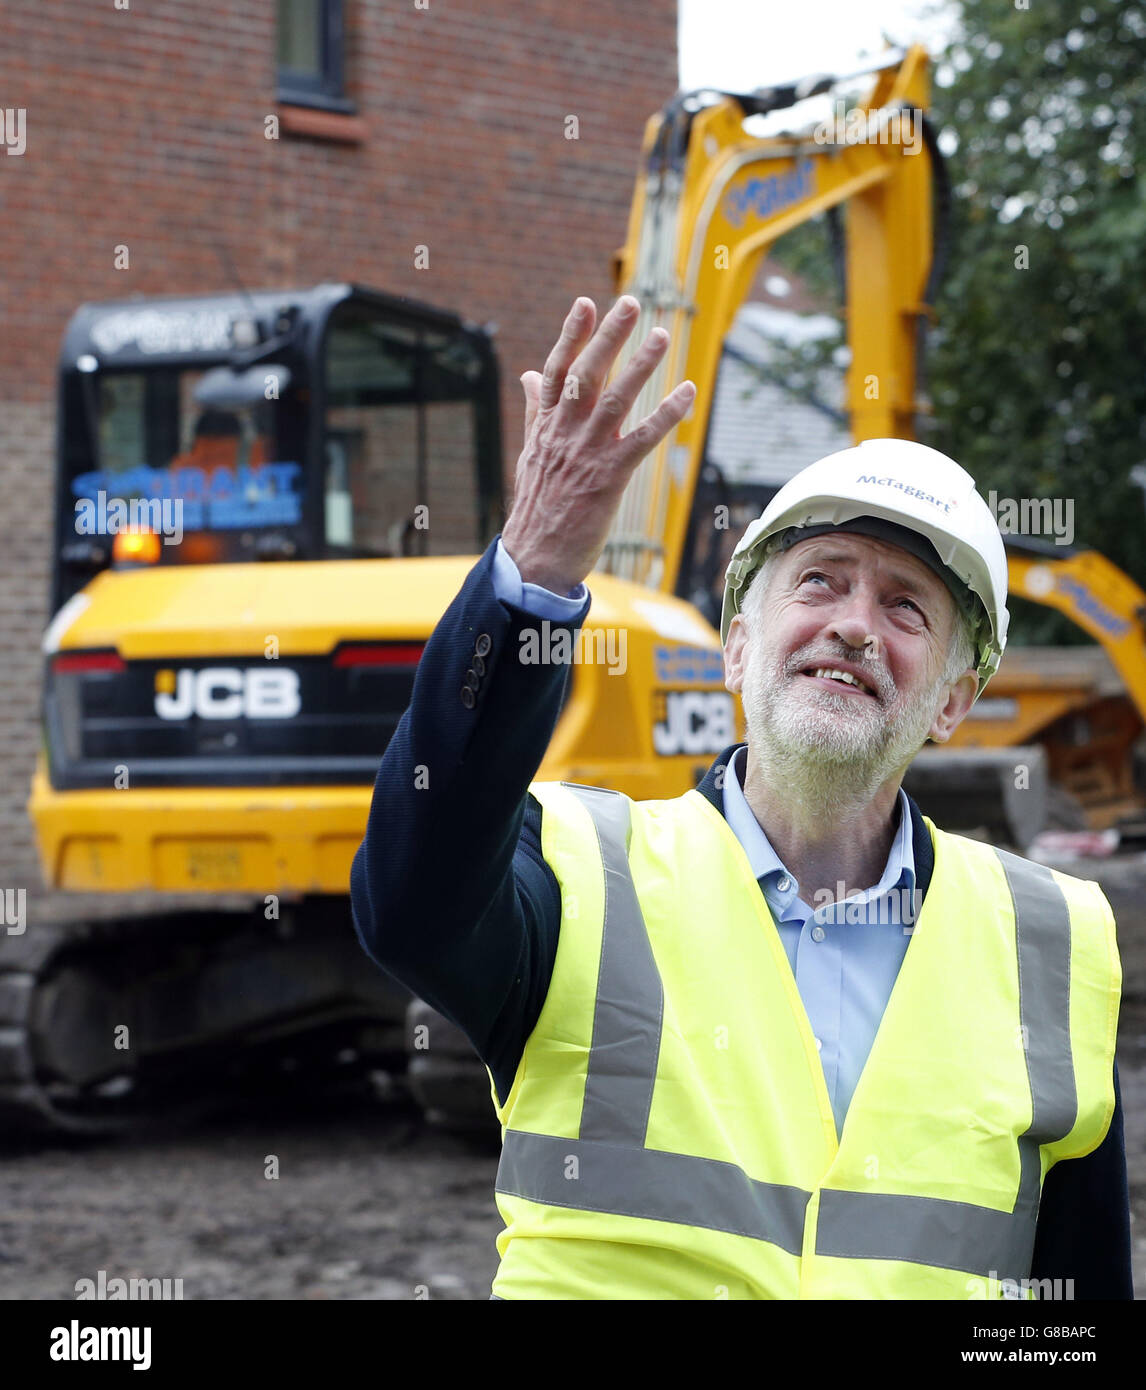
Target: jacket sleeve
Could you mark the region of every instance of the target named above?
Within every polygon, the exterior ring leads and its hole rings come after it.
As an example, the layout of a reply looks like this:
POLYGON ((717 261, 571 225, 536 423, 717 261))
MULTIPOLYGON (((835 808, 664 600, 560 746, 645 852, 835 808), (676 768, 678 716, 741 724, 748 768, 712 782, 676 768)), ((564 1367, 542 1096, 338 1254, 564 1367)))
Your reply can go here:
POLYGON ((1115 1107, 1108 1132, 1101 1145, 1086 1157, 1058 1162, 1046 1176, 1037 1223, 1031 1279, 1060 1280, 1062 1290, 1072 1289, 1075 1300, 1133 1300, 1129 1201, 1124 1140, 1124 1127, 1117 1064, 1113 1073, 1115 1107))
MULTIPOLYGON (((411 699, 381 760, 364 838, 351 867, 351 903, 356 932, 366 952, 390 974, 461 1028, 491 1070, 502 1098, 549 987, 560 921, 560 892, 540 849, 540 807, 528 793, 558 720, 569 679, 568 664, 523 662, 523 637, 541 622, 530 610, 497 598, 493 575, 499 537, 486 550, 433 632, 418 664, 411 699), (462 692, 473 688, 472 704, 462 692)), ((567 623, 548 617, 549 628, 578 629, 592 602, 586 591, 577 618, 567 623)))

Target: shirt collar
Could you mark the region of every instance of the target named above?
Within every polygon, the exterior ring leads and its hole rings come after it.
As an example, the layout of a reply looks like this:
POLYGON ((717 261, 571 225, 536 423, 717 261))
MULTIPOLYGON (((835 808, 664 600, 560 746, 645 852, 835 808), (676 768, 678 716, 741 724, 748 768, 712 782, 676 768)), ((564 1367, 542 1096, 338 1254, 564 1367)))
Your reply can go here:
MULTIPOLYGON (((745 851, 754 876, 772 890, 781 879, 788 879, 788 889, 777 895, 795 897, 799 886, 776 853, 745 798, 741 779, 746 768, 747 746, 740 746, 728 761, 723 788, 723 805, 725 818, 745 851)), ((860 896, 873 899, 898 886, 914 891, 915 877, 912 821, 906 794, 901 787, 898 794, 899 823, 883 873, 878 883, 860 896)))

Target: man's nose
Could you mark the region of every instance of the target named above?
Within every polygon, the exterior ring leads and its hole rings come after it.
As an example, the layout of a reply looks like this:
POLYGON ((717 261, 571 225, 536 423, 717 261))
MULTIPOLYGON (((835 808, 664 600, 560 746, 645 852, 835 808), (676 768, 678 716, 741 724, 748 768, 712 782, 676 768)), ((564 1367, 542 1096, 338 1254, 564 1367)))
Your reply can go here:
POLYGON ((867 645, 876 629, 877 614, 874 602, 871 595, 857 589, 847 595, 833 614, 830 628, 843 642, 853 649, 862 649, 867 645))

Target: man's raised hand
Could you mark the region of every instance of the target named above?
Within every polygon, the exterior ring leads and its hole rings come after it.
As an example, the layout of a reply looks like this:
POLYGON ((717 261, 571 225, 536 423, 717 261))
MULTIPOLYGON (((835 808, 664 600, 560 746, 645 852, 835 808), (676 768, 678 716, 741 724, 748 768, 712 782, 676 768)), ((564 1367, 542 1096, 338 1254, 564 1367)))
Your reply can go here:
POLYGON ((687 413, 696 394, 692 381, 680 382, 643 421, 622 438, 620 427, 641 390, 663 356, 670 338, 665 329, 653 328, 621 373, 605 388, 607 375, 637 321, 640 305, 628 294, 619 299, 594 333, 597 312, 591 299, 576 299, 542 372, 528 371, 521 378, 526 397, 525 443, 516 468, 513 505, 501 541, 525 579, 563 595, 578 585, 597 564, 628 481, 639 463, 687 413))

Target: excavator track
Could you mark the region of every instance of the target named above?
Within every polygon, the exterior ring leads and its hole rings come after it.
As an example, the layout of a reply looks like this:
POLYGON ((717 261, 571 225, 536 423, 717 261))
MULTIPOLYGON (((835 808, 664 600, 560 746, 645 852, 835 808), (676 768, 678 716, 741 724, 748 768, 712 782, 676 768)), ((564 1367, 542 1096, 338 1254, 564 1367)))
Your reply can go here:
POLYGON ((130 1127, 135 1117, 102 1090, 84 1086, 52 1073, 39 1059, 37 1020, 44 1017, 45 995, 55 971, 71 952, 87 947, 100 933, 87 923, 67 926, 41 926, 19 937, 0 938, 0 1137, 26 1132, 97 1136, 114 1134, 130 1127))
POLYGON ((363 964, 358 944, 320 909, 271 927, 253 914, 194 912, 58 925, 30 925, 23 936, 0 936, 0 1143, 23 1135, 98 1138, 187 1120, 213 1107, 234 1084, 273 1075, 280 1066, 321 1068, 349 1046, 385 1067, 404 1067, 403 1035, 408 997, 363 964))
POLYGON ((30 1026, 31 1004, 41 967, 54 948, 54 940, 48 943, 41 932, 31 941, 23 937, 0 942, 0 1134, 16 1130, 42 1127, 45 1121, 52 1129, 52 1102, 36 1079, 30 1026))

